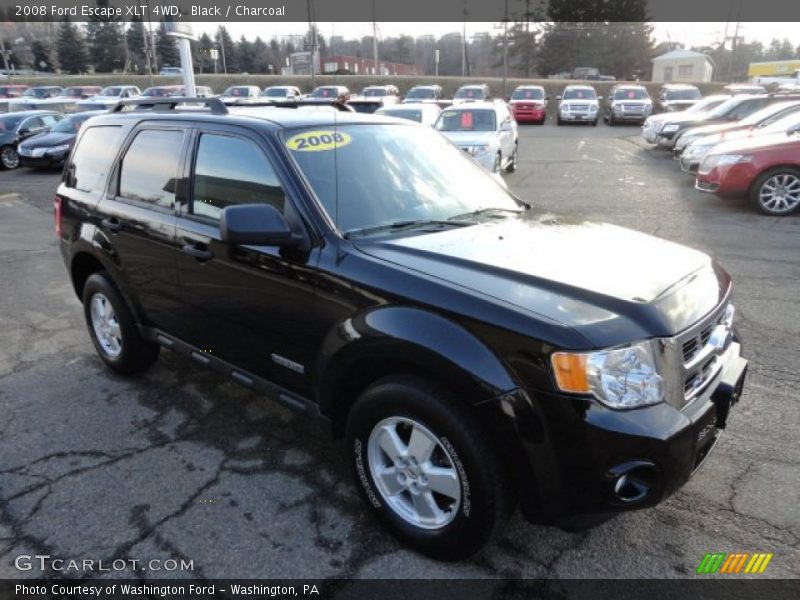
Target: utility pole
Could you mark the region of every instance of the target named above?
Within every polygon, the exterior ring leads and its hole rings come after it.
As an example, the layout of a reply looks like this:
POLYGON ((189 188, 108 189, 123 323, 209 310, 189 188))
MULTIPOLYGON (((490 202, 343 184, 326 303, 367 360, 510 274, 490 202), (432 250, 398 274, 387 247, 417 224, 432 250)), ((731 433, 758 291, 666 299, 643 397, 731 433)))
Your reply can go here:
POLYGON ((227 74, 227 69, 224 44, 223 29, 222 25, 220 23, 218 31, 219 44, 222 62, 223 72, 225 74, 227 74))
POLYGON ((2 54, 5 73, 9 81, 11 80, 11 72, 9 68, 8 56, 3 39, 4 38, 0 37, 0 54, 2 54))
MULTIPOLYGON (((462 28, 462 78, 467 76, 466 75, 467 70, 466 65, 466 21, 463 21, 462 28)), ((464 16, 466 19, 466 9, 464 9, 464 16)))
POLYGON ((376 15, 375 0, 372 0, 373 26, 373 56, 375 72, 376 75, 380 75, 380 70, 378 60, 378 49, 377 30, 376 15))
POLYGON ((309 32, 311 36, 310 45, 311 45, 310 62, 311 87, 312 91, 315 87, 316 76, 315 69, 315 60, 317 43, 316 30, 314 23, 313 0, 307 0, 308 19, 309 27, 309 32))
POLYGON ((507 29, 508 21, 508 0, 505 0, 504 7, 503 32, 503 72, 502 95, 503 99, 507 97, 507 78, 508 56, 508 33, 507 29))

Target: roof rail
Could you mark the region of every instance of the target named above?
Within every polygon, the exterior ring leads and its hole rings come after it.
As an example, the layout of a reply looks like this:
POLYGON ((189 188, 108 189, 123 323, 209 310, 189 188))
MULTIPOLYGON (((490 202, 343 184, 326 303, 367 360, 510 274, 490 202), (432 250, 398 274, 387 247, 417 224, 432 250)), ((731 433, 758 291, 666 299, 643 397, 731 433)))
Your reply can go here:
POLYGON ((265 107, 288 108, 294 109, 305 106, 330 106, 341 112, 353 112, 353 109, 343 102, 339 101, 290 100, 283 101, 279 100, 275 101, 265 99, 231 104, 230 106, 239 108, 244 107, 265 107))
POLYGON ((228 114, 228 110, 224 103, 217 97, 143 97, 141 98, 128 99, 119 101, 111 110, 111 112, 120 112, 127 106, 133 106, 139 108, 149 108, 153 110, 174 110, 179 104, 188 103, 202 104, 209 108, 213 114, 228 114))

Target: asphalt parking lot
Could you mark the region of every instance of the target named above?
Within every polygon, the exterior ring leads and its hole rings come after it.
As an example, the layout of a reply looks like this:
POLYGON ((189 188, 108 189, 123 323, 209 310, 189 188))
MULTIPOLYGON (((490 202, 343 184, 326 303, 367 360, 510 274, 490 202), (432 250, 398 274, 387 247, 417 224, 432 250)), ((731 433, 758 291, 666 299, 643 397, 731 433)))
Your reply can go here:
POLYGON ((13 560, 19 555, 44 554, 67 559, 193 560, 192 572, 148 571, 145 576, 259 578, 326 577, 473 578, 489 577, 632 578, 692 577, 705 552, 771 552, 775 555, 763 577, 800 578, 800 412, 800 343, 800 215, 781 218, 763 217, 742 201, 725 201, 698 193, 666 153, 649 148, 638 138, 638 127, 610 127, 520 126, 520 168, 506 179, 515 193, 553 211, 579 213, 697 247, 716 256, 734 277, 739 326, 751 364, 747 386, 726 433, 706 464, 682 490, 655 509, 622 515, 590 531, 576 534, 513 519, 503 538, 468 563, 437 563, 403 549, 377 525, 355 494, 339 443, 332 440, 324 427, 168 352, 145 375, 128 380, 111 374, 96 357, 59 254, 53 232, 52 199, 59 175, 21 170, 0 173, 0 513, 0 578, 42 576, 38 570, 16 571, 13 560))

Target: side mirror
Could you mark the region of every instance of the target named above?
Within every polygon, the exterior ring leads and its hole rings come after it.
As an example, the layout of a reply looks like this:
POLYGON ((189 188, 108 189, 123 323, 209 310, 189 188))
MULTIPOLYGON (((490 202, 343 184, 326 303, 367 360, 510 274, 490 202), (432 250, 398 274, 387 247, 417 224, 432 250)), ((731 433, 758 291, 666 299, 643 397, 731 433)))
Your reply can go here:
POLYGON ((224 208, 220 221, 220 232, 222 241, 229 244, 248 245, 281 246, 288 245, 293 242, 293 236, 289 226, 284 217, 274 206, 267 204, 243 204, 230 206, 224 208))
POLYGON ((33 133, 32 129, 28 127, 26 127, 19 130, 18 134, 21 136, 29 135, 33 133))

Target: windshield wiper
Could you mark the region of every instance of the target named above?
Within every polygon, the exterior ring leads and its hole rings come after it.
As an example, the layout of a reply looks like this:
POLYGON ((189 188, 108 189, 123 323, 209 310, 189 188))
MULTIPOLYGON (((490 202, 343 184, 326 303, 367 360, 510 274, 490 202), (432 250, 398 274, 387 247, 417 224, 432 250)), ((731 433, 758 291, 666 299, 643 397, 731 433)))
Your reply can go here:
POLYGON ((423 219, 413 220, 401 220, 389 223, 350 230, 344 233, 344 237, 348 238, 352 237, 368 235, 385 231, 407 230, 420 227, 431 226, 435 226, 439 228, 450 227, 457 227, 473 225, 473 221, 462 221, 454 219, 442 220, 423 219))
POLYGON ((491 213, 497 212, 501 212, 517 214, 521 214, 525 210, 519 210, 503 208, 498 208, 490 207, 488 208, 478 209, 478 210, 453 216, 448 219, 456 221, 460 219, 477 217, 491 213))

